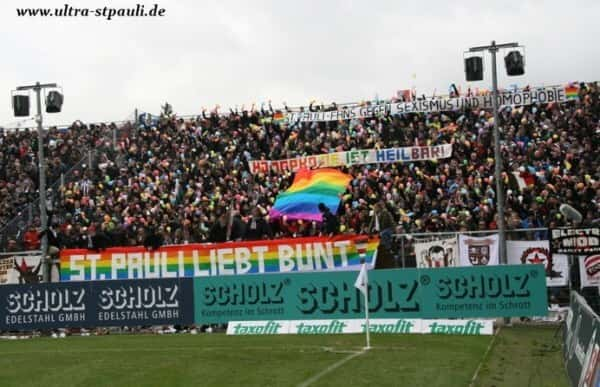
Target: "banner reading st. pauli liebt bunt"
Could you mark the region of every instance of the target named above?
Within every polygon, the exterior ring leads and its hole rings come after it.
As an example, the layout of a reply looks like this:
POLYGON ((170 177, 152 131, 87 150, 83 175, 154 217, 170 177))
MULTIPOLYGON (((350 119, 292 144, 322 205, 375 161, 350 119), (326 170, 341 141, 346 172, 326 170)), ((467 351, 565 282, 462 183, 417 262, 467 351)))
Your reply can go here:
POLYGON ((228 275, 343 270, 357 270, 363 258, 370 267, 374 267, 379 239, 373 238, 364 244, 365 237, 353 235, 342 235, 334 237, 321 237, 222 243, 214 244, 197 244, 165 246, 153 251, 140 247, 110 248, 99 252, 85 249, 65 250, 60 252, 61 270, 61 281, 72 281, 122 279, 201 277, 228 275))

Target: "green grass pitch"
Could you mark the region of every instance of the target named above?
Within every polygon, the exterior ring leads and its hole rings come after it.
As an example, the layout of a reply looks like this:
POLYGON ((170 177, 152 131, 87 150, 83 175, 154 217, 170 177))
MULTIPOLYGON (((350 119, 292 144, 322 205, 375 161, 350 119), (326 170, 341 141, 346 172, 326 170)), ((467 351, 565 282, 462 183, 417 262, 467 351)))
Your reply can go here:
POLYGON ((363 352, 364 335, 312 336, 227 336, 223 334, 133 335, 114 335, 95 337, 70 337, 63 339, 42 338, 25 340, 0 340, 0 386, 16 386, 271 386, 469 386, 475 373, 480 368, 474 386, 568 386, 560 351, 560 335, 555 337, 556 328, 515 327, 502 329, 491 345, 493 336, 387 335, 372 335, 372 350, 363 352))

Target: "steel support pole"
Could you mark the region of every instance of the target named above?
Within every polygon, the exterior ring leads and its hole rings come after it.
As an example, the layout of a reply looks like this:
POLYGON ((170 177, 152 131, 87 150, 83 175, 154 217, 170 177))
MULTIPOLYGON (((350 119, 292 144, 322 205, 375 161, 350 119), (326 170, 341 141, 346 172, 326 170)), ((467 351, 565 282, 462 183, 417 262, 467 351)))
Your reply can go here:
POLYGON ((497 75, 496 54, 498 49, 494 40, 491 45, 490 50, 492 61, 492 99, 494 126, 494 143, 495 175, 497 210, 498 220, 497 222, 499 234, 499 256, 501 264, 507 264, 506 245, 506 233, 503 184, 501 176, 503 165, 500 142, 500 136, 498 112, 498 96, 497 75))
POLYGON ((34 88, 36 93, 37 105, 38 140, 39 184, 40 217, 42 233, 43 232, 41 240, 42 268, 42 272, 43 282, 49 282, 49 268, 47 256, 48 246, 48 221, 46 207, 46 182, 45 167, 44 144, 43 122, 41 106, 41 91, 42 87, 38 81, 34 88))

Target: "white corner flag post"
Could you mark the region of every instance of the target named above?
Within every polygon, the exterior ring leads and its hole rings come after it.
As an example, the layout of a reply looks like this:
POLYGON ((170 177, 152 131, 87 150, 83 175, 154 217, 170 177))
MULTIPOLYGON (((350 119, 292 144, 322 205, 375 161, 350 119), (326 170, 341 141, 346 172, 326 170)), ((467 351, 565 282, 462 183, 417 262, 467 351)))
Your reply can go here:
POLYGON ((367 267, 365 262, 363 262, 358 276, 355 283, 355 287, 359 289, 363 294, 364 297, 365 311, 366 349, 370 349, 370 336, 369 313, 368 285, 368 278, 367 267))
POLYGON ((359 289, 363 293, 365 306, 365 317, 366 339, 366 350, 370 349, 370 336, 369 313, 368 283, 368 279, 367 266, 365 260, 368 244, 368 237, 360 237, 362 238, 357 238, 354 242, 357 251, 361 259, 361 269, 357 278, 355 282, 355 287, 359 289))

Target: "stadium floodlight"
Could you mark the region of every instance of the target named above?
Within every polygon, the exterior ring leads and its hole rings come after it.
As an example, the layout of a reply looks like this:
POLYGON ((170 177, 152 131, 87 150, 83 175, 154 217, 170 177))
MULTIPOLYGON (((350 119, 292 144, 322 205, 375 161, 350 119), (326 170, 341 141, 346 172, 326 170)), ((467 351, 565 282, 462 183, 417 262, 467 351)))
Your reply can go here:
POLYGON ((464 59, 465 65, 465 72, 467 81, 479 81, 483 80, 483 58, 480 56, 472 56, 464 59))
POLYGON ((46 97, 46 113, 56 113, 61 112, 63 101, 63 94, 55 90, 51 90, 46 97))
MULTIPOLYGON (((48 241, 47 233, 48 227, 48 223, 46 207, 47 206, 46 197, 46 183, 45 168, 43 128, 43 121, 41 103, 41 91, 48 88, 53 89, 57 88, 56 83, 42 84, 38 82, 34 85, 24 86, 20 86, 15 89, 18 91, 27 91, 32 90, 36 92, 37 112, 36 121, 38 125, 38 152, 39 174, 39 190, 40 212, 40 219, 42 231, 47 231, 42 234, 41 245, 43 282, 49 282, 50 276, 49 267, 47 259, 48 241)), ((59 97, 53 94, 52 101, 56 103, 60 97, 60 105, 62 105, 62 94, 55 92, 61 96, 59 97)), ((56 109, 57 105, 54 103, 49 112, 56 112, 60 111, 60 106, 56 109)), ((16 110, 14 115, 17 115, 16 110)))
POLYGON ((504 195, 501 176, 502 162, 502 158, 500 148, 500 139, 498 113, 498 97, 497 74, 496 54, 500 49, 509 48, 516 48, 520 45, 515 42, 499 44, 492 40, 491 45, 474 47, 469 48, 468 53, 474 53, 487 51, 491 53, 492 87, 492 98, 494 129, 494 155, 495 169, 494 178, 496 185, 496 197, 498 221, 497 222, 499 234, 499 253, 501 264, 507 264, 506 243, 506 233, 504 203, 504 195))
POLYGON ((13 93, 12 98, 13 111, 15 117, 26 117, 30 116, 30 99, 28 95, 17 94, 13 93))
POLYGON ((514 50, 508 53, 504 58, 506 71, 508 76, 522 76, 525 72, 524 68, 525 64, 524 62, 524 58, 520 51, 514 50))

